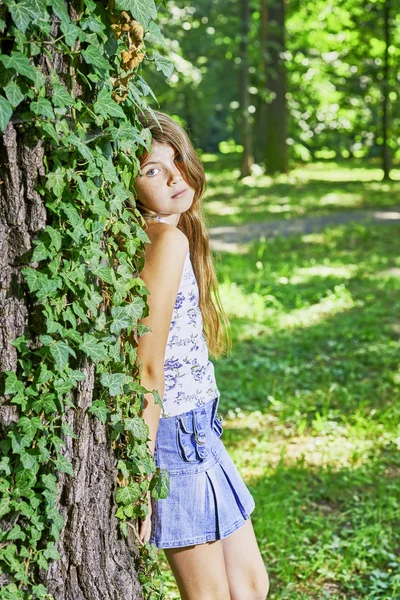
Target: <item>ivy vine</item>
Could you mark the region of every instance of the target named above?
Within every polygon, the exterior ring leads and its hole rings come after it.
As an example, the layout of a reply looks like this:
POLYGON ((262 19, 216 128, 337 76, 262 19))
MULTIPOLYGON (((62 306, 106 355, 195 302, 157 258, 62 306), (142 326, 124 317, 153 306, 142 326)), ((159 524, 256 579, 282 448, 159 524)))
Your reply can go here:
MULTIPOLYGON (((86 377, 85 366, 95 363, 95 396, 89 412, 110 428, 118 468, 118 485, 115 496, 120 532, 126 537, 129 523, 147 514, 146 494, 150 488, 155 499, 168 495, 168 474, 157 469, 147 445, 149 429, 139 414, 146 389, 140 385, 135 340, 149 330, 137 321, 148 314, 147 289, 139 276, 144 260, 144 243, 149 241, 135 206, 132 183, 139 170, 138 151, 151 146, 150 132, 137 121, 137 111, 149 110, 147 98, 155 95, 141 75, 143 64, 152 63, 168 77, 173 72, 170 61, 146 46, 162 42, 154 0, 116 0, 105 3, 83 0, 72 19, 65 0, 5 0, 0 7, 0 28, 2 35, 0 62, 0 129, 5 132, 9 121, 29 132, 44 144, 46 173, 37 184, 47 210, 49 224, 34 242, 28 265, 22 270, 31 299, 41 319, 12 343, 18 351, 18 370, 5 372, 4 391, 19 413, 18 421, 11 424, 6 437, 0 443, 0 516, 7 525, 0 533, 0 566, 10 582, 0 590, 0 600, 51 599, 44 585, 35 581, 35 568, 48 569, 49 561, 61 558, 56 548, 64 522, 56 507, 57 471, 74 476, 72 465, 62 453, 65 436, 76 437, 65 418, 68 410, 74 410, 73 391, 86 377), (54 67, 55 56, 61 56, 68 67, 61 76, 54 67)), ((139 575, 145 599, 163 598, 155 548, 148 543, 140 547, 142 566, 139 575)), ((162 404, 157 391, 152 389, 155 402, 162 404)))

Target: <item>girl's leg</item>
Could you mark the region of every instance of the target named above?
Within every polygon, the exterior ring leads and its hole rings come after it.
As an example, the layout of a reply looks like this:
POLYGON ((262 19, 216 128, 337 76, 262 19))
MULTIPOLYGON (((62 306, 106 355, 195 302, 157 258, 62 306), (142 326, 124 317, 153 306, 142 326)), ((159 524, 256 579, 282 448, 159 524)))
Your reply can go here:
MULTIPOLYGON (((181 600, 231 600, 225 565, 224 553, 221 540, 180 548, 163 549, 178 585, 181 595, 181 600)), ((240 599, 244 600, 245 596, 240 599)))
POLYGON ((251 519, 248 519, 243 526, 226 538, 222 540, 226 571, 229 583, 230 595, 231 600, 266 600, 269 589, 269 578, 262 558, 259 550, 251 519))

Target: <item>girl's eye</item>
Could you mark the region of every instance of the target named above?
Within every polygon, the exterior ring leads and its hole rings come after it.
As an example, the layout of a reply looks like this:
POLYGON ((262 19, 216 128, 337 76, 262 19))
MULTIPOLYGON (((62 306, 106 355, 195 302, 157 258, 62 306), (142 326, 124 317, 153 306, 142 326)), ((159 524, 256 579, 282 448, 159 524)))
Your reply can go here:
POLYGON ((174 160, 176 161, 174 162, 182 162, 182 156, 180 155, 176 155, 174 160))
POLYGON ((154 172, 159 170, 157 168, 153 168, 148 171, 147 171, 146 175, 151 176, 149 177, 153 177, 156 173, 154 172))

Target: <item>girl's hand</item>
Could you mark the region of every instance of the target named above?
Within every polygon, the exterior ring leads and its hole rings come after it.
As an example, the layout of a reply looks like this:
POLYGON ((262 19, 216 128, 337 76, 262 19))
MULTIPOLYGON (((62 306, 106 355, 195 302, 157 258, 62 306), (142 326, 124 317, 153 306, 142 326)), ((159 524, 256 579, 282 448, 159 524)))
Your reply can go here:
POLYGON ((151 517, 152 513, 151 496, 151 492, 149 491, 147 492, 148 514, 143 522, 141 522, 139 533, 139 537, 143 544, 149 541, 151 533, 151 517))

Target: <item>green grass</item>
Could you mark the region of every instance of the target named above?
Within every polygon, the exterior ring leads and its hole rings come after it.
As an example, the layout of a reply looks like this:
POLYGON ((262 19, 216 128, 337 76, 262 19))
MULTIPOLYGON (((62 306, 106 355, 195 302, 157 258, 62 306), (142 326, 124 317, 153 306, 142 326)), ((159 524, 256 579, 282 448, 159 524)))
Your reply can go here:
POLYGON ((339 211, 384 208, 399 205, 400 179, 400 169, 394 169, 391 174, 394 181, 382 182, 382 169, 372 163, 368 165, 360 160, 333 162, 318 162, 292 169, 289 174, 273 178, 263 175, 251 176, 239 181, 239 158, 235 155, 222 156, 206 155, 203 158, 207 170, 208 190, 206 198, 208 220, 209 226, 233 225, 266 220, 320 215, 339 211))
MULTIPOLYGON (((224 424, 223 440, 255 499, 257 505, 252 517, 259 545, 271 579, 270 600, 344 600, 400 600, 400 336, 400 226, 350 224, 327 228, 322 233, 258 241, 247 246, 242 254, 219 253, 216 258, 222 299, 231 321, 234 339, 233 353, 215 363, 224 424)), ((161 551, 160 556, 165 575, 166 599, 180 598, 161 551)))

